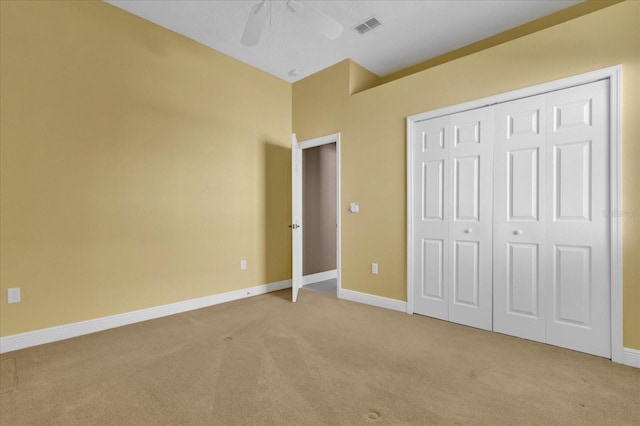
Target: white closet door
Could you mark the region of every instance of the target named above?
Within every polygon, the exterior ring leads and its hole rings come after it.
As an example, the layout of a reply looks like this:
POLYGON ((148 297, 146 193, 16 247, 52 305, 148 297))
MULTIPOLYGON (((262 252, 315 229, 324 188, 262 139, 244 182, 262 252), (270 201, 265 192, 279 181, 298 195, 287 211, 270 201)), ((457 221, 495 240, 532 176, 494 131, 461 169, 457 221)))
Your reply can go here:
POLYGON ((545 232, 545 222, 542 216, 546 210, 545 186, 546 132, 545 94, 495 105, 494 172, 494 313, 494 331, 538 341, 545 342, 546 316, 544 298, 545 290, 543 253, 545 232))
POLYGON ((489 330, 492 330, 492 195, 493 191, 492 180, 492 159, 493 113, 492 108, 488 107, 452 115, 450 124, 452 141, 450 150, 451 178, 450 224, 449 229, 451 274, 450 278, 449 309, 449 321, 489 330))
POLYGON ((547 268, 545 279, 549 289, 546 299, 548 309, 547 326, 547 343, 606 357, 611 356, 610 327, 610 289, 609 222, 607 211, 609 194, 608 117, 608 85, 606 80, 547 94, 547 149, 546 156, 548 175, 546 186, 548 201, 545 214, 548 218, 546 233, 547 237, 545 261, 547 268))
POLYGON ((606 214, 609 192, 608 151, 608 84, 603 81, 502 104, 495 106, 496 130, 494 154, 495 169, 494 242, 494 330, 501 332, 610 358, 609 220, 606 214))
POLYGON ((490 330, 492 326, 492 213, 492 157, 491 153, 492 119, 492 108, 484 108, 415 123, 413 139, 414 201, 413 205, 414 253, 413 266, 414 312, 467 325, 490 330))
POLYGON ((416 123, 413 138, 413 167, 414 173, 413 196, 413 225, 415 238, 413 240, 413 296, 414 312, 445 320, 449 319, 448 309, 449 255, 449 206, 450 196, 449 173, 450 117, 446 116, 416 123))
POLYGON ((413 290, 414 312, 463 324, 496 331, 605 357, 611 357, 610 233, 609 204, 609 82, 604 80, 592 83, 415 123, 412 132, 413 220, 413 290))

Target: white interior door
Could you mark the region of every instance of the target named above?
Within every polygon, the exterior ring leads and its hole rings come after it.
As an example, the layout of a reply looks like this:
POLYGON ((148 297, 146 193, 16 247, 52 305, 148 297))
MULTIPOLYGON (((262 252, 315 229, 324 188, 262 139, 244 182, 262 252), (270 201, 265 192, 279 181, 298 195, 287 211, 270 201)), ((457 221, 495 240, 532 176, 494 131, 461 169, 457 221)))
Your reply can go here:
POLYGON ((546 331, 544 250, 545 240, 545 226, 546 198, 544 194, 546 174, 546 119, 545 94, 496 105, 494 113, 495 121, 494 152, 494 275, 494 331, 538 341, 545 342, 546 331))
POLYGON ((292 133, 292 221, 290 226, 292 234, 292 301, 296 302, 299 290, 302 285, 302 269, 303 255, 302 224, 302 150, 299 146, 297 140, 296 135, 292 133))
POLYGON ((451 269, 449 303, 449 321, 489 330, 492 329, 492 237, 493 219, 492 212, 493 186, 492 143, 493 131, 492 108, 486 107, 452 115, 450 126, 452 138, 450 148, 451 191, 449 232, 451 269))
POLYGON ((547 175, 546 190, 549 201, 546 206, 547 236, 545 262, 548 266, 545 278, 549 290, 546 299, 548 309, 547 324, 547 343, 606 357, 611 357, 610 292, 610 231, 607 211, 609 203, 609 118, 608 108, 609 102, 608 81, 601 81, 547 94, 547 175))

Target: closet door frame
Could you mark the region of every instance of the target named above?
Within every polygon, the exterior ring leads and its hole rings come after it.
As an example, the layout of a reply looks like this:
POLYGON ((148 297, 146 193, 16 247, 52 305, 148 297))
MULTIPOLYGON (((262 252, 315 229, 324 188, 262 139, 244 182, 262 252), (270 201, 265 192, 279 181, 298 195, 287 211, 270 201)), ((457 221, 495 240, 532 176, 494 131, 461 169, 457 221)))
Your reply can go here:
POLYGON ((407 141, 407 313, 413 314, 414 232, 413 228, 414 212, 413 204, 414 176, 416 172, 413 168, 414 124, 421 121, 501 103, 607 79, 609 83, 609 156, 610 160, 609 171, 609 210, 610 228, 610 276, 611 320, 611 356, 613 362, 625 363, 623 343, 623 325, 622 308, 623 304, 622 255, 622 217, 614 213, 622 211, 621 168, 621 150, 622 144, 621 99, 622 65, 611 67, 500 94, 410 116, 406 118, 407 141))

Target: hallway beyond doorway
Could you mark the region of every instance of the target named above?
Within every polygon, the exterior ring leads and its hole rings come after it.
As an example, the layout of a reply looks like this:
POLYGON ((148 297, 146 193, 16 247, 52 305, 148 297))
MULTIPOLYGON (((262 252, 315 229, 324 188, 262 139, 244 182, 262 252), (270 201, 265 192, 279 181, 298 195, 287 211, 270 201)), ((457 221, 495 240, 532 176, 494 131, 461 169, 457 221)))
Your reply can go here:
POLYGON ((337 298, 337 278, 327 280, 313 283, 305 285, 303 289, 326 294, 337 298))

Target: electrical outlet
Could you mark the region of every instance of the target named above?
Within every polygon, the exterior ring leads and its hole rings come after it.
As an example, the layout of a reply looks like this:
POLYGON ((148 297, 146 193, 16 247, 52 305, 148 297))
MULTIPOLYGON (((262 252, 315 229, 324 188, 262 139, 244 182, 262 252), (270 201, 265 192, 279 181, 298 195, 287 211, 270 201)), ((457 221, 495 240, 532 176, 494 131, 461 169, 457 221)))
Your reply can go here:
POLYGON ((247 268, 247 261, 243 259, 243 260, 240 261, 240 269, 242 270, 246 270, 247 268))
POLYGON ((372 263, 371 266, 371 273, 374 274, 378 274, 378 264, 376 263, 372 263))
POLYGON ((17 303, 21 301, 21 297, 20 288, 8 288, 7 293, 7 302, 10 303, 17 303))

